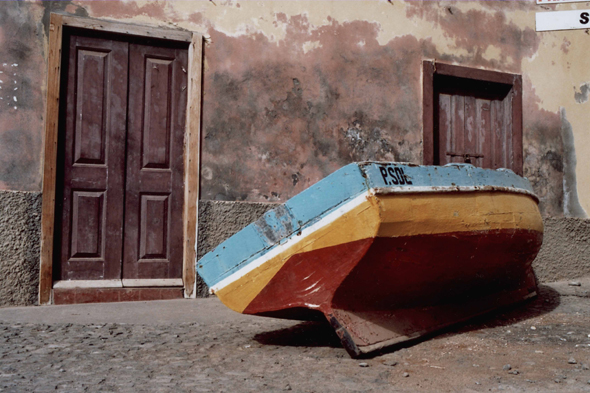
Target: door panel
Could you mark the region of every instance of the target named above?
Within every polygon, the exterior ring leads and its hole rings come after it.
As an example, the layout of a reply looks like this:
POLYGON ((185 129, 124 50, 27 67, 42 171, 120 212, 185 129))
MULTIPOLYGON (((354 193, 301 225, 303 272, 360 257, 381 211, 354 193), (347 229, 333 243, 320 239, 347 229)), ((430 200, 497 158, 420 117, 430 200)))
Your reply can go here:
POLYGON ((120 278, 124 189, 125 141, 125 126, 127 98, 128 43, 70 35, 67 70, 66 113, 65 120, 63 166, 63 195, 61 217, 60 271, 61 279, 107 279, 120 278))
POLYGON ((173 59, 161 59, 145 56, 145 73, 143 82, 144 90, 142 146, 142 168, 151 168, 170 169, 170 138, 171 124, 170 111, 172 103, 173 81, 173 59))
POLYGON ((183 149, 187 77, 187 50, 156 47, 132 44, 130 50, 128 133, 127 139, 128 151, 126 190, 126 213, 124 235, 124 246, 123 279, 178 278, 182 277, 182 210, 184 194, 183 169, 183 149))
POLYGON ((105 122, 105 106, 108 95, 107 87, 109 70, 108 65, 109 53, 95 50, 86 50, 78 48, 77 53, 77 59, 76 108, 79 108, 75 123, 74 148, 74 164, 105 164, 106 127, 105 122))
POLYGON ((491 108, 491 101, 486 99, 477 99, 476 100, 476 122, 478 142, 476 151, 480 152, 484 156, 477 159, 477 166, 488 168, 493 168, 492 147, 491 108))
POLYGON ((166 260, 168 253, 168 230, 170 224, 169 195, 148 195, 141 195, 140 225, 139 256, 140 260, 154 259, 166 260))
POLYGON ((465 96, 451 96, 452 110, 453 108, 452 119, 452 127, 449 131, 451 137, 447 137, 451 143, 451 149, 445 153, 449 162, 463 162, 460 155, 464 151, 465 117, 465 96))
POLYGON ((493 142, 492 143, 492 163, 491 168, 496 169, 500 167, 505 167, 506 159, 506 151, 504 148, 504 142, 506 137, 504 125, 503 106, 502 102, 495 100, 491 102, 491 111, 490 115, 492 124, 492 130, 491 130, 493 142))
POLYGON ((103 230, 105 225, 104 192, 92 192, 74 191, 72 197, 72 213, 71 259, 78 258, 99 258, 103 257, 103 230))

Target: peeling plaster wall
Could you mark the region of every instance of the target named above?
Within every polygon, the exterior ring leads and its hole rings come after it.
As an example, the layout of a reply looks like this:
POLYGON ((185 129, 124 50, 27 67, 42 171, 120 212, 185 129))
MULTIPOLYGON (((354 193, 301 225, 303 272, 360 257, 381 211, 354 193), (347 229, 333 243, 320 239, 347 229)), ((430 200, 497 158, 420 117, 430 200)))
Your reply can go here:
POLYGON ((41 154, 43 134, 45 67, 45 56, 44 45, 46 38, 41 17, 41 8, 22 2, 1 2, 0 7, 0 189, 34 191, 41 190, 41 154))
MULTIPOLYGON (((131 23, 182 28, 206 33, 203 91, 202 199, 281 203, 350 161, 367 159, 422 162, 422 60, 429 59, 467 66, 522 74, 524 83, 524 134, 525 172, 541 199, 541 208, 545 216, 563 216, 572 189, 577 188, 581 214, 590 206, 589 155, 578 155, 579 165, 564 175, 565 159, 590 143, 587 135, 588 77, 584 57, 590 43, 584 31, 534 32, 534 13, 543 10, 531 1, 270 1, 59 1, 1 2, 0 7, 0 44, 7 67, 18 63, 18 75, 0 74, 4 85, 17 82, 17 97, 2 90, 1 99, 18 103, 17 109, 0 101, 0 189, 40 191, 48 23, 50 11, 131 23), (566 110, 573 143, 564 144, 560 108, 566 110)), ((549 8, 570 10, 575 4, 559 4, 549 8)))
POLYGON ((205 34, 202 122, 201 193, 204 200, 263 202, 283 202, 350 161, 365 160, 422 161, 422 85, 421 64, 424 59, 523 75, 524 171, 540 198, 541 211, 545 217, 584 216, 590 207, 590 136, 588 128, 590 80, 586 58, 590 50, 590 35, 583 30, 535 32, 535 13, 548 9, 565 10, 586 7, 581 2, 538 7, 533 0, 519 1, 296 1, 178 0, 72 1, 0 1, 0 190, 40 191, 46 88, 49 18, 51 12, 145 25, 175 27, 205 34))
POLYGON ((41 194, 37 192, 26 192, 0 191, 0 306, 32 305, 37 303, 37 293, 39 282, 40 226, 41 208, 41 194))

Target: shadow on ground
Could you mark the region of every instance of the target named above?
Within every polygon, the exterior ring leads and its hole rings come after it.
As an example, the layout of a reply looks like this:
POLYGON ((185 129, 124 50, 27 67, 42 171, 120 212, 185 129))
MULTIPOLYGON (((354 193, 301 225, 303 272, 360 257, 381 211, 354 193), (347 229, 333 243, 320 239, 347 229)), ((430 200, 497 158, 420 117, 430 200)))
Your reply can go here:
MULTIPOLYGON (((533 299, 505 308, 482 315, 469 320, 421 337, 417 339, 405 342, 388 348, 378 353, 371 353, 370 357, 399 350, 436 337, 460 334, 481 329, 487 329, 512 325, 550 312, 557 308, 560 303, 560 294, 550 287, 543 285, 538 285, 538 296, 533 299)), ((255 340, 264 345, 307 347, 324 347, 341 348, 340 340, 330 325, 327 321, 310 321, 301 323, 289 328, 261 333, 254 336, 255 340)))

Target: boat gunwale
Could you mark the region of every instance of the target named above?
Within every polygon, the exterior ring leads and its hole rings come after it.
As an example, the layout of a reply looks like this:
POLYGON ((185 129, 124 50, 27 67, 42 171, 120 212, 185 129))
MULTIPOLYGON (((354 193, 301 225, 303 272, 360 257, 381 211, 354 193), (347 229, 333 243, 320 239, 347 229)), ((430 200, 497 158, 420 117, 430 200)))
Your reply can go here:
POLYGON ((522 188, 499 186, 411 186, 401 187, 377 187, 369 189, 369 192, 375 195, 384 195, 400 193, 406 194, 433 193, 469 192, 504 192, 522 194, 532 197, 538 205, 539 199, 537 195, 530 191, 522 188))

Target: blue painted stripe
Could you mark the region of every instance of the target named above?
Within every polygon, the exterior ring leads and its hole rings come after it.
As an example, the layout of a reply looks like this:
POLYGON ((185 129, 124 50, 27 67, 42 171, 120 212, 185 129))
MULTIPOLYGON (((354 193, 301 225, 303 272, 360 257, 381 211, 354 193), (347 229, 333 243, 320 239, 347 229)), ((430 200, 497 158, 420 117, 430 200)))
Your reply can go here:
POLYGON ((276 245, 286 241, 302 229, 318 221, 331 211, 364 192, 368 190, 367 182, 357 164, 350 164, 333 173, 289 200, 283 205, 268 212, 257 221, 249 225, 204 256, 197 264, 198 272, 208 286, 212 286, 258 258, 265 254, 276 245))

